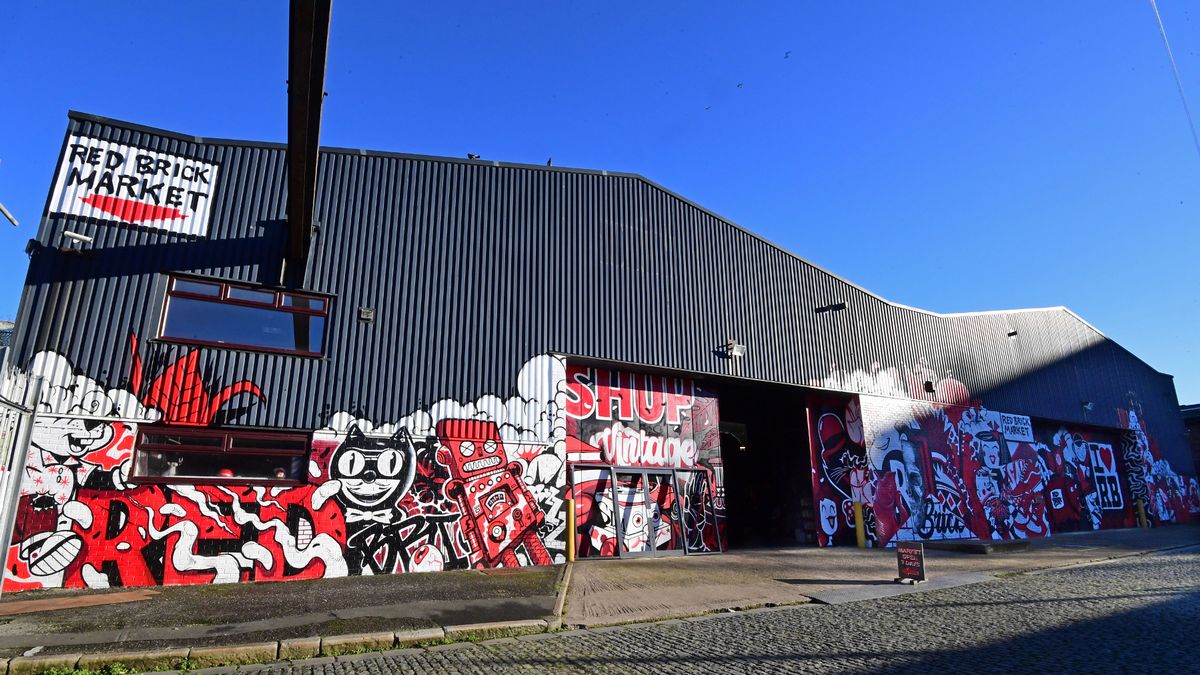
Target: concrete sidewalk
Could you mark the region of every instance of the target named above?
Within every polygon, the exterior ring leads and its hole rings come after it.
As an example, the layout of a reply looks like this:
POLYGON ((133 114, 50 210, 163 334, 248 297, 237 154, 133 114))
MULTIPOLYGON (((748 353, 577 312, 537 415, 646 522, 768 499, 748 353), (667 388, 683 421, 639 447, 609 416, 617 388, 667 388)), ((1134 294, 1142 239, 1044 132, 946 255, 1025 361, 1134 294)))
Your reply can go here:
POLYGON ((425 645, 434 650, 454 647, 440 644, 554 631, 559 625, 589 627, 690 616, 725 610, 815 602, 835 604, 985 581, 999 576, 1200 544, 1200 526, 1175 526, 1149 530, 1123 530, 1060 536, 1034 543, 1028 550, 984 555, 946 551, 926 551, 929 582, 916 587, 895 584, 895 553, 888 550, 794 548, 739 551, 719 555, 579 562, 575 566, 360 577, 316 581, 159 588, 143 599, 129 598, 118 604, 94 604, 107 593, 92 591, 40 591, 9 595, 0 604, 0 673, 36 672, 48 667, 98 667, 113 659, 138 669, 187 668, 319 658, 355 660, 356 654, 425 645), (3 616, 4 609, 44 608, 50 609, 3 616))
POLYGON ((46 602, 61 608, 0 618, 0 658, 17 656, 40 646, 39 654, 201 647, 378 632, 409 632, 483 622, 546 621, 555 617, 556 587, 563 570, 562 566, 508 570, 470 571, 355 577, 307 581, 163 587, 142 601, 77 607, 73 600, 82 595, 100 599, 108 592, 49 590, 7 594, 0 603, 0 613, 8 605, 46 602))
POLYGON ((734 608, 793 604, 815 601, 833 604, 948 587, 990 579, 994 576, 1081 563, 1200 543, 1200 525, 1182 525, 1150 529, 1133 529, 1057 535, 1048 539, 1034 540, 1028 550, 987 554, 926 550, 927 583, 916 586, 895 584, 896 562, 895 550, 842 548, 823 549, 805 548, 744 550, 715 555, 626 560, 592 560, 575 563, 563 624, 573 626, 596 626, 679 617, 734 608))

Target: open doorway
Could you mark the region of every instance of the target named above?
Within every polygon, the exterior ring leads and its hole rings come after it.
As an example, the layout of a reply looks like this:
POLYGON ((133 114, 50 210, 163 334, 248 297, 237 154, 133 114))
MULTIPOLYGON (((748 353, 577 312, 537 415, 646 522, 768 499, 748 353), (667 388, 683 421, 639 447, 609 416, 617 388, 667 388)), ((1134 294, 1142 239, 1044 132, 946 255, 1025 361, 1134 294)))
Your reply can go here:
POLYGON ((805 391, 799 388, 761 383, 722 381, 719 386, 725 514, 728 543, 731 548, 816 544, 812 493, 811 460, 805 391))

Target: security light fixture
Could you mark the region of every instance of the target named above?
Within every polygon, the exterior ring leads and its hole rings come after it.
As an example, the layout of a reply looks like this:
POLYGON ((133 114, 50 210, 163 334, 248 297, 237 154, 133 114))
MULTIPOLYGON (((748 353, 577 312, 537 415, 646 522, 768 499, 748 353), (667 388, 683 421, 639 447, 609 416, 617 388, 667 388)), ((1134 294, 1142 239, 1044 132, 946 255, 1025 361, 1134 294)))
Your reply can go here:
POLYGON ((367 323, 373 322, 375 318, 375 309, 368 307, 358 307, 358 317, 360 321, 367 323))
POLYGON ((1090 411, 1094 410, 1095 404, 1093 401, 1085 400, 1080 402, 1084 409, 1090 412, 1090 411))
POLYGON ((936 390, 933 382, 927 379, 924 383, 924 392, 931 394, 935 394, 936 390))
POLYGON ((1011 339, 1015 339, 1019 333, 1015 330, 1011 330, 1007 333, 1007 337, 1011 339))
POLYGON ((846 302, 842 301, 842 302, 833 303, 828 305, 817 307, 815 309, 815 313, 820 314, 845 310, 847 306, 846 302))

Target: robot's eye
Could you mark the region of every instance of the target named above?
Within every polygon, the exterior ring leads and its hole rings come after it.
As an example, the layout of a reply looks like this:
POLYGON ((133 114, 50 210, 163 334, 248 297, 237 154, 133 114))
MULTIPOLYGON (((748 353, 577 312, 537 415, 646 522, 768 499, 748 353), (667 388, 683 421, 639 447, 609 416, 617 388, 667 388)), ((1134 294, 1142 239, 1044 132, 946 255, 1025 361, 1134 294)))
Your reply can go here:
POLYGON ((392 478, 398 475, 404 467, 403 457, 399 451, 395 449, 387 449, 380 455, 376 461, 377 470, 382 477, 388 478, 392 478))
POLYGON ((494 440, 487 440, 484 445, 484 451, 489 454, 494 454, 496 451, 498 446, 494 440))
POLYGON ((464 441, 460 443, 459 448, 460 452, 464 457, 468 457, 472 456, 475 452, 475 446, 473 442, 469 441, 464 441))
POLYGON ((355 477, 362 473, 365 467, 365 459, 362 453, 356 450, 349 450, 341 455, 338 459, 336 467, 339 473, 344 477, 355 477))

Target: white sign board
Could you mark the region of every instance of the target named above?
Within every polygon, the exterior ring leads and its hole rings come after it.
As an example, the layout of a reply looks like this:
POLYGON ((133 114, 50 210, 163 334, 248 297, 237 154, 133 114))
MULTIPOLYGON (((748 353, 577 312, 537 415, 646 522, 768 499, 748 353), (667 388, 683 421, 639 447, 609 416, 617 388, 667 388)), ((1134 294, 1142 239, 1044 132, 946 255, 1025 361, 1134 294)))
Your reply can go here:
POLYGON ((195 236, 207 236, 218 167, 214 164, 88 137, 74 135, 70 137, 58 172, 49 209, 50 213, 59 213, 108 220, 195 236))
POLYGON ((1025 442, 1034 442, 1031 420, 1028 416, 1016 415, 1005 413, 1000 413, 1001 421, 1001 432, 1005 439, 1010 441, 1025 442))

